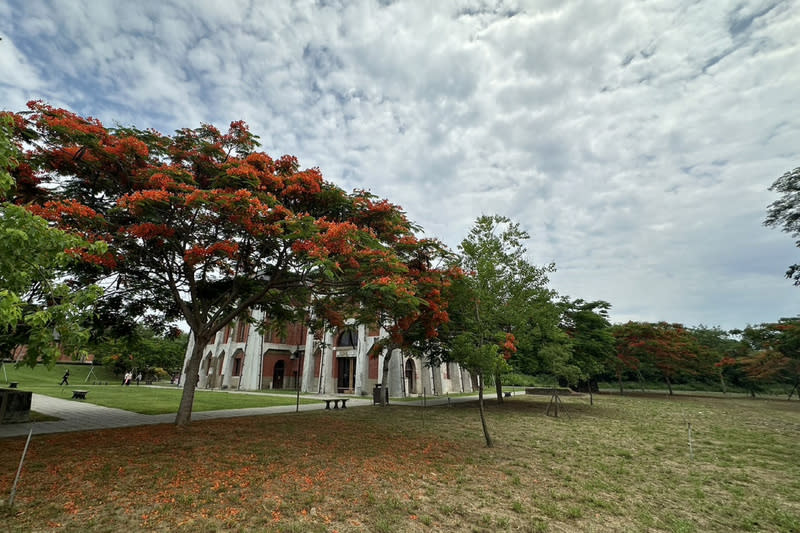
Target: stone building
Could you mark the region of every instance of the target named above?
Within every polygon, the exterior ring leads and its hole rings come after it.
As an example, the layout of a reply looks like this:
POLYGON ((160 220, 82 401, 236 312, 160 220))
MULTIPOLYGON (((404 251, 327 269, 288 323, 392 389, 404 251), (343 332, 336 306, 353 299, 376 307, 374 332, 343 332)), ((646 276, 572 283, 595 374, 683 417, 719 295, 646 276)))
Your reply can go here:
MULTIPOLYGON (((326 334, 323 342, 318 339, 304 326, 297 324, 289 326, 284 336, 277 334, 260 335, 252 325, 243 322, 232 324, 223 329, 207 347, 201 363, 198 387, 209 389, 266 390, 300 388, 301 392, 325 394, 371 395, 375 386, 381 383, 385 354, 371 358, 367 352, 379 338, 386 336, 386 331, 361 325, 348 326, 326 334)), ((406 356, 396 349, 389 361, 389 394, 393 397, 432 395, 473 391, 471 376, 454 362, 428 368, 420 359, 406 356)), ((194 339, 190 338, 186 354, 185 364, 193 351, 194 339)), ((257 310, 254 319, 260 320, 257 310)))

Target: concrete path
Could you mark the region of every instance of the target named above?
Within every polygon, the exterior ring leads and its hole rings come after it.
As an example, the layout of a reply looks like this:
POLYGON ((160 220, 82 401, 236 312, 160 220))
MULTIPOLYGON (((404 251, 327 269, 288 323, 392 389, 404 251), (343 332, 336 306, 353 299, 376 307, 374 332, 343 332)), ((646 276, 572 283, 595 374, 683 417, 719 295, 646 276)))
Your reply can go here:
MULTIPOLYGON (((31 410, 60 419, 56 421, 50 421, 10 424, 0 424, 0 438, 27 436, 31 428, 35 435, 64 432, 83 431, 113 428, 174 423, 175 414, 145 415, 119 409, 104 407, 76 400, 60 399, 33 393, 31 410)), ((235 409, 192 413, 192 420, 196 421, 220 418, 228 418, 296 412, 296 405, 271 407, 235 409)), ((300 404, 299 409, 303 411, 319 410, 325 408, 324 402, 320 401, 312 404, 300 404)), ((358 399, 350 398, 348 402, 348 408, 373 404, 371 399, 358 399)))

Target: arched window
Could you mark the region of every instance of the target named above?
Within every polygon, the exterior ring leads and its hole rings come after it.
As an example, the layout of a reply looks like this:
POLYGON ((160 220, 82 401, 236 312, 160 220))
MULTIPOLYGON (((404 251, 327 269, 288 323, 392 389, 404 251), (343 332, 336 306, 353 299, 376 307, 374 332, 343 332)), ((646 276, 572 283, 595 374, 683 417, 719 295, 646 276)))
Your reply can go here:
POLYGON ((238 323, 237 327, 236 338, 236 342, 245 342, 246 340, 249 328, 249 324, 243 321, 238 323))
POLYGON ((336 346, 343 347, 357 347, 358 337, 356 330, 352 329, 345 329, 340 335, 336 346))
POLYGON ((232 376, 237 377, 241 376, 242 372, 243 364, 243 352, 239 351, 234 357, 233 361, 232 376))
POLYGON ((405 369, 406 389, 409 394, 416 394, 416 368, 414 363, 412 359, 408 359, 406 362, 405 369))

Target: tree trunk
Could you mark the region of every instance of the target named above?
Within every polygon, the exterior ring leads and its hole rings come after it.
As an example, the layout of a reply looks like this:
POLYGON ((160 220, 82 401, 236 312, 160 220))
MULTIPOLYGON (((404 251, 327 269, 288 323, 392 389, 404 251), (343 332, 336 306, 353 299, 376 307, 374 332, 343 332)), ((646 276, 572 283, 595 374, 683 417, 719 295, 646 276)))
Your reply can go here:
POLYGON ((593 384, 591 379, 589 379, 588 382, 588 386, 590 398, 590 406, 593 406, 593 384))
MULTIPOLYGON (((793 387, 788 396, 787 401, 791 400, 791 398, 798 387, 798 383, 795 383, 793 387)), ((798 397, 800 398, 800 393, 798 393, 798 397)))
POLYGON ((668 389, 670 397, 671 396, 673 395, 673 391, 669 377, 666 375, 665 374, 665 379, 668 389))
POLYGON ((489 448, 493 447, 493 442, 488 430, 488 427, 486 422, 484 406, 484 398, 483 394, 484 390, 484 382, 483 375, 479 373, 478 377, 479 387, 478 386, 479 394, 479 408, 482 427, 487 446, 489 448))
POLYGON ((495 378, 495 384, 497 399, 498 403, 501 404, 503 403, 503 399, 502 382, 500 375, 496 375, 495 378))
POLYGON ((387 354, 385 355, 383 364, 382 373, 382 386, 380 398, 380 405, 385 408, 386 404, 386 398, 388 394, 389 365, 393 350, 391 346, 387 350, 387 354))
POLYGON ((176 426, 185 426, 190 424, 195 392, 199 377, 199 370, 205 348, 209 338, 195 338, 195 343, 193 347, 192 354, 187 364, 186 371, 186 379, 184 383, 182 396, 175 420, 176 426))
POLYGON ((645 392, 644 385, 644 379, 642 374, 641 371, 637 369, 637 377, 640 387, 641 392, 643 393, 645 392))
POLYGON ((622 378, 622 374, 620 370, 618 370, 617 373, 619 389, 620 396, 624 395, 622 378))
POLYGON ((720 371, 720 381, 722 389, 723 394, 726 394, 727 392, 726 388, 727 389, 723 374, 720 371))

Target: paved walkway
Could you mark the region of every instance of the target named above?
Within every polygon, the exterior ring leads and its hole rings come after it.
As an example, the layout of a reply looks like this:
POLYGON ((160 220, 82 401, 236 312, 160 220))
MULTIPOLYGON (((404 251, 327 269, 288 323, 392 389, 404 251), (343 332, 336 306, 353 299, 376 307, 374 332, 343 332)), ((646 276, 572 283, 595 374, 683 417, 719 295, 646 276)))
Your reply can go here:
MULTIPOLYGON (((114 408, 109 408, 74 400, 60 399, 33 393, 31 410, 60 419, 56 421, 48 421, 12 424, 0 424, 0 438, 27 436, 31 428, 35 435, 64 432, 97 430, 102 429, 148 425, 174 423, 176 414, 146 415, 114 408)), ((296 412, 296 405, 270 407, 197 412, 192 413, 191 421, 296 412)), ((299 409, 304 411, 325 409, 325 404, 320 401, 309 404, 300 404, 299 409)), ((350 398, 348 402, 348 408, 373 404, 371 399, 358 399, 350 398)))

